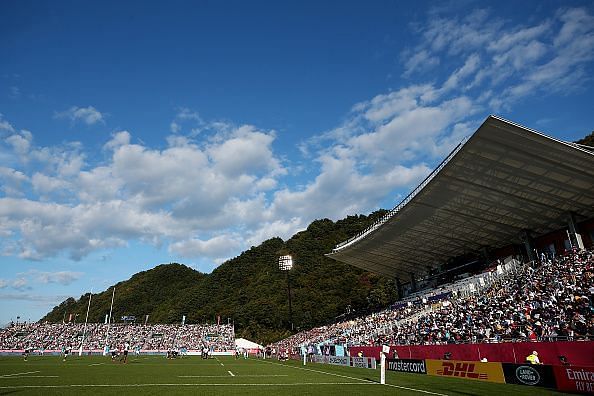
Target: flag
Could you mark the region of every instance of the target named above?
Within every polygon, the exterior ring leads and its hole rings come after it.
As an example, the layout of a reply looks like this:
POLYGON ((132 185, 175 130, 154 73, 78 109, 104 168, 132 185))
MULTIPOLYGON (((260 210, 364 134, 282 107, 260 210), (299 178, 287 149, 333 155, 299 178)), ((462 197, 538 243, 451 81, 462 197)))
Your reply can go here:
POLYGON ((220 325, 220 315, 218 315, 217 318, 217 325, 220 325))
POLYGON ((186 316, 187 315, 183 315, 182 318, 182 325, 184 325, 185 324, 186 316))
POLYGON ((108 319, 109 315, 107 314, 106 313, 105 318, 104 324, 108 324, 108 319))
POLYGON ((69 314, 69 322, 73 321, 72 320, 73 314, 71 314, 73 313, 69 314))
POLYGON ((149 316, 148 313, 145 317, 145 325, 146 325, 148 321, 149 316))

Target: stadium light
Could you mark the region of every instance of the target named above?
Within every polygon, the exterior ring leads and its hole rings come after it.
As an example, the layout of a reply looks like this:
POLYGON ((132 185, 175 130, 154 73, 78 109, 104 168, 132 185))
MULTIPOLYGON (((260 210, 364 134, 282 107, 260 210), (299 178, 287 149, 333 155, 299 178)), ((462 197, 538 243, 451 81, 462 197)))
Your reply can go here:
POLYGON ((289 305, 289 321, 291 325, 291 332, 294 328, 292 317, 292 305, 291 296, 290 275, 290 271, 293 267, 293 261, 292 256, 288 255, 284 255, 279 257, 278 261, 278 265, 280 270, 286 272, 287 276, 288 299, 289 305))
POLYGON ((288 255, 284 255, 279 257, 278 261, 279 269, 282 271, 288 271, 292 269, 293 265, 293 261, 292 256, 288 255))

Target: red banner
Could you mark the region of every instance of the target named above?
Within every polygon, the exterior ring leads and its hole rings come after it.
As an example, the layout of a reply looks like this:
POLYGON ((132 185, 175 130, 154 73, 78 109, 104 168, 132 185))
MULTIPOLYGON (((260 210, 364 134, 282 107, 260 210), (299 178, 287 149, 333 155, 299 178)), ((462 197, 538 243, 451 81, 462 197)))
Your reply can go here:
MULTIPOLYGON (((581 366, 594 366, 594 341, 566 341, 562 342, 533 342, 477 344, 416 345, 406 346, 392 346, 388 357, 392 358, 395 349, 399 359, 443 359, 445 352, 451 353, 451 359, 469 361, 479 361, 485 357, 491 362, 502 362, 522 364, 527 356, 533 351, 538 351, 540 361, 545 364, 560 365, 559 356, 565 356, 570 364, 581 366)), ((358 346, 349 348, 352 357, 361 351, 364 356, 379 358, 381 346, 373 347, 358 346)))
POLYGON ((562 391, 594 394, 594 367, 576 366, 554 366, 554 372, 557 384, 557 389, 562 391))

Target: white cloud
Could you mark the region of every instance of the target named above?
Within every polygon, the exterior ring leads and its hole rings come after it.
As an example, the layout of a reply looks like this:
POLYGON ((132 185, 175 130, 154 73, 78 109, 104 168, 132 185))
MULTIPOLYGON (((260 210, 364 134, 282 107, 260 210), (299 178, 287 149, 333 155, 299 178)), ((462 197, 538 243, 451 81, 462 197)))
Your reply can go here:
POLYGON ((192 135, 198 134, 206 124, 202 119, 198 113, 187 108, 180 108, 174 119, 170 124, 170 131, 175 134, 180 133, 185 127, 189 127, 192 135))
POLYGON ((181 131, 181 127, 177 122, 173 121, 170 124, 170 129, 172 133, 177 133, 181 131))
POLYGON ((17 290, 21 290, 30 289, 30 287, 28 285, 28 281, 23 277, 19 277, 11 282, 11 287, 17 290))
POLYGON ((176 118, 180 120, 192 120, 201 123, 203 122, 201 118, 198 113, 187 108, 181 108, 178 113, 177 112, 176 118))
POLYGON ((422 29, 424 40, 423 45, 430 51, 432 56, 436 56, 437 52, 445 51, 449 56, 455 56, 468 51, 474 51, 485 47, 499 36, 502 23, 500 20, 494 18, 490 19, 488 10, 475 10, 463 18, 452 18, 436 16, 429 20, 427 26, 422 29))
POLYGON ((248 236, 246 243, 249 246, 255 246, 265 240, 275 237, 279 237, 286 240, 297 232, 306 228, 308 224, 303 220, 307 217, 303 216, 301 217, 294 217, 286 219, 280 219, 273 221, 264 223, 248 236))
POLYGON ((468 78, 476 72, 479 67, 480 63, 480 57, 477 53, 472 53, 466 60, 463 66, 458 69, 453 73, 450 76, 443 85, 442 90, 447 91, 458 88, 463 88, 458 85, 464 80, 468 78))
POLYGON ((552 27, 551 20, 547 20, 535 26, 527 27, 523 27, 509 31, 510 30, 505 29, 498 38, 488 45, 488 50, 497 53, 503 53, 519 45, 546 37, 552 27))
POLYGON ((410 186, 423 178, 430 170, 422 163, 409 168, 399 165, 377 173, 365 174, 356 171, 356 160, 345 158, 328 154, 320 159, 322 166, 320 173, 314 181, 301 190, 284 189, 276 192, 271 207, 270 223, 278 227, 286 224, 305 226, 312 220, 318 218, 328 218, 337 219, 345 216, 375 209, 379 201, 385 198, 387 194, 396 189, 410 186), (274 219, 290 219, 289 223, 285 220, 271 220, 274 219))
POLYGON ((561 29, 556 37, 554 41, 555 46, 562 47, 571 43, 577 38, 582 38, 588 40, 588 41, 592 39, 592 33, 594 29, 594 17, 584 8, 571 8, 559 10, 557 16, 563 24, 561 29))
MULTIPOLYGON (((490 89, 500 93, 492 96, 488 102, 496 112, 500 107, 507 107, 525 96, 545 92, 566 92, 580 87, 580 82, 587 78, 587 74, 583 69, 584 65, 594 59, 594 18, 585 8, 566 8, 558 11, 554 16, 534 25, 512 25, 507 21, 493 17, 486 11, 478 12, 479 17, 474 21, 471 17, 463 18, 434 17, 422 30, 425 40, 419 46, 419 51, 428 51, 427 56, 465 55, 476 54, 481 57, 481 68, 465 88, 490 89)), ((450 79, 456 79, 456 73, 450 75, 450 79)), ((444 88, 450 85, 446 81, 444 88)))
POLYGON ((44 284, 53 283, 62 284, 60 285, 66 286, 81 278, 82 274, 81 272, 71 271, 59 271, 51 272, 36 270, 30 270, 26 272, 18 274, 24 278, 34 279, 36 282, 44 284))
POLYGON ((208 153, 214 163, 215 169, 228 176, 232 177, 244 174, 257 174, 261 172, 285 173, 279 162, 275 157, 271 149, 271 145, 275 137, 274 133, 265 133, 257 130, 250 126, 242 126, 236 130, 234 136, 220 144, 216 144, 208 148, 208 153))
POLYGON ((111 139, 104 145, 104 149, 109 150, 114 150, 119 147, 124 146, 130 144, 131 134, 127 131, 120 131, 113 134, 111 139))
POLYGON ((8 136, 5 140, 13 149, 15 153, 21 156, 27 154, 30 148, 32 139, 32 134, 28 131, 24 130, 19 133, 8 136))
POLYGON ((76 186, 76 192, 79 199, 83 202, 89 203, 94 202, 102 202, 116 200, 122 198, 123 194, 124 181, 118 178, 113 175, 113 168, 109 166, 98 166, 89 171, 81 171, 78 176, 77 180, 74 180, 72 186, 76 186))
POLYGON ((3 116, 1 112, 0 115, 0 131, 15 132, 15 130, 13 126, 7 121, 3 119, 3 116))
POLYGON ((241 240, 233 236, 225 235, 219 235, 207 240, 195 239, 182 240, 174 243, 169 246, 169 251, 174 254, 184 257, 207 257, 211 258, 228 257, 232 254, 237 252, 243 245, 241 240))
POLYGON ((440 61, 439 57, 430 54, 430 52, 426 49, 422 49, 410 55, 408 52, 402 57, 406 59, 404 67, 405 69, 403 76, 408 77, 413 73, 424 72, 433 68, 438 65, 439 65, 440 61))
MULTIPOLYGON (((415 91, 410 98, 416 105, 404 109, 396 107, 384 111, 386 118, 383 122, 365 133, 361 133, 349 139, 347 148, 352 154, 363 158, 368 163, 373 163, 382 169, 386 166, 395 162, 412 160, 417 155, 426 151, 427 146, 436 139, 452 124, 476 112, 475 108, 470 98, 463 96, 448 100, 432 106, 424 106, 418 102, 425 91, 415 91)), ((374 113, 375 104, 373 100, 368 103, 367 113, 374 113)), ((428 86, 426 90, 432 90, 428 86)))
POLYGON ((97 123, 104 122, 104 114, 103 114, 92 106, 84 107, 73 106, 67 110, 61 112, 57 112, 54 114, 54 118, 63 119, 69 119, 73 124, 77 122, 83 122, 88 125, 92 125, 97 123))
POLYGON ((28 176, 21 172, 12 168, 0 166, 0 191, 2 191, 8 196, 19 196, 23 195, 23 190, 22 186, 29 181, 28 176))
POLYGON ((30 301, 35 302, 39 302, 51 304, 58 304, 70 296, 65 295, 53 296, 49 296, 41 295, 26 293, 13 294, 9 293, 0 293, 0 300, 30 301))
POLYGON ((60 178, 48 176, 44 174, 40 173, 36 173, 32 176, 31 183, 35 191, 41 194, 47 194, 55 191, 62 190, 69 187, 70 183, 60 178))
MULTIPOLYGON (((37 260, 67 252, 77 261, 93 250, 123 246, 132 238, 153 244, 181 242, 189 235, 237 226, 242 220, 231 210, 241 201, 263 203, 257 197, 277 184, 276 178, 285 171, 271 149, 275 133, 260 131, 250 125, 225 129, 226 137, 220 136, 200 148, 183 136, 168 137, 169 148, 156 150, 137 144, 130 144, 131 136, 127 131, 117 132, 104 147, 112 153, 107 164, 83 170, 87 165, 78 145, 55 147, 31 148, 29 158, 43 164, 43 168, 31 176, 33 191, 41 198, 0 198, 0 218, 5 219, 3 229, 11 235, 18 235, 18 245, 12 239, 4 242, 3 251, 11 251, 23 258, 37 260)), ((26 175, 7 167, 2 174, 13 179, 23 179, 26 175)), ((241 215, 254 225, 258 220, 253 219, 254 213, 263 212, 261 205, 252 211, 241 215)), ((178 250, 189 252, 192 245, 175 245, 178 250)))
POLYGON ((193 145, 190 139, 184 136, 176 135, 171 135, 166 138, 169 147, 181 147, 193 145))

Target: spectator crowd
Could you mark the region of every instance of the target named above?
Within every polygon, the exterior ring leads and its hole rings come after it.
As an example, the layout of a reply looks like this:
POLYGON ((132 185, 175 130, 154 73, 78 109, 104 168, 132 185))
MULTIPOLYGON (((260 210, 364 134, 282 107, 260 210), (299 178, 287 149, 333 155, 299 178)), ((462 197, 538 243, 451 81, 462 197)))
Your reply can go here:
POLYGON ((77 349, 82 345, 85 350, 104 350, 106 344, 112 350, 120 347, 127 342, 132 350, 155 350, 184 349, 193 350, 205 348, 217 351, 232 351, 235 347, 235 338, 233 325, 206 325, 190 324, 182 325, 160 324, 89 324, 69 323, 13 323, 6 328, 0 330, 0 350, 20 350, 24 349, 45 350, 59 350, 65 347, 77 349))
POLYGON ((298 333, 275 344, 277 348, 294 348, 306 345, 332 344, 349 346, 358 345, 429 345, 455 343, 503 342, 510 341, 548 341, 594 339, 594 252, 574 250, 563 256, 551 257, 542 256, 541 260, 516 267, 514 271, 499 277, 487 287, 479 291, 465 279, 458 283, 468 284, 471 293, 448 292, 441 289, 438 293, 420 294, 413 300, 395 305, 384 311, 298 333))

